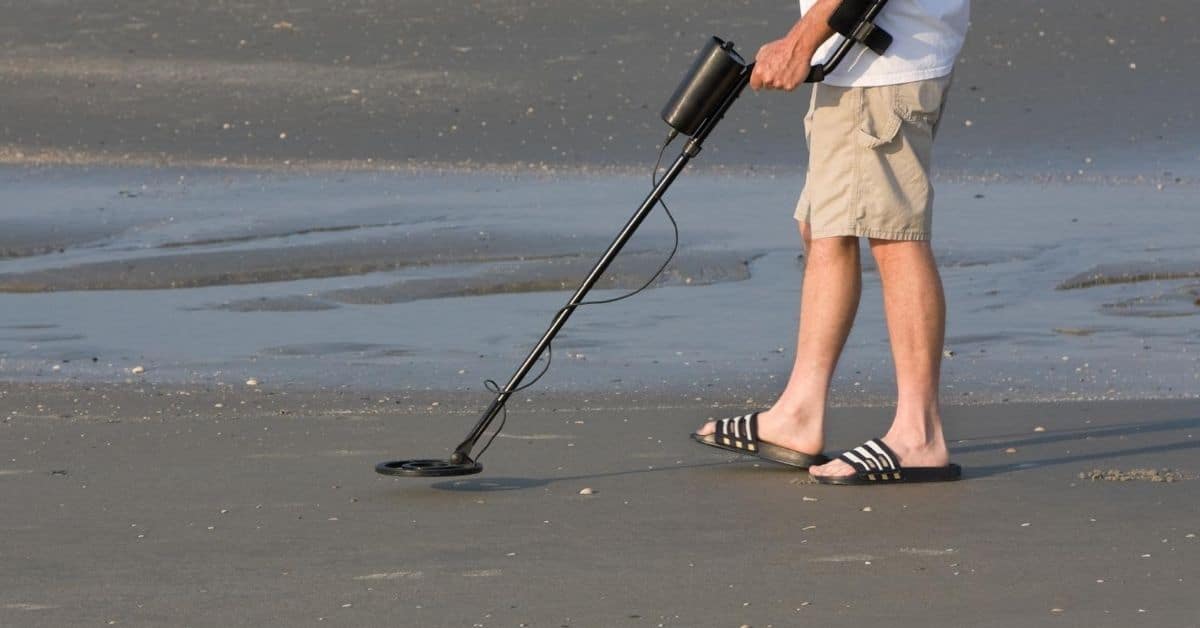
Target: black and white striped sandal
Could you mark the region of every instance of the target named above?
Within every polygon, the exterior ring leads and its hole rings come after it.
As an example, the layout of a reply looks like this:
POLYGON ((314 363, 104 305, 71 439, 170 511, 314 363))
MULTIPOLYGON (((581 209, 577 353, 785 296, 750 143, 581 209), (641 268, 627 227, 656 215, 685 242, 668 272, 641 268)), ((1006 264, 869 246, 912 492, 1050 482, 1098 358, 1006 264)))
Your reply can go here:
POLYGON ((820 454, 813 455, 758 440, 757 412, 740 416, 721 419, 716 422, 716 430, 713 434, 703 435, 693 433, 690 438, 704 445, 727 451, 756 456, 766 460, 803 469, 828 462, 829 458, 820 454))
POLYGON ((899 483, 938 482, 953 481, 961 478, 961 467, 956 464, 949 464, 943 467, 901 467, 897 454, 880 439, 872 439, 860 446, 842 453, 838 458, 854 468, 857 472, 852 475, 829 477, 815 477, 819 483, 837 485, 891 484, 899 483))

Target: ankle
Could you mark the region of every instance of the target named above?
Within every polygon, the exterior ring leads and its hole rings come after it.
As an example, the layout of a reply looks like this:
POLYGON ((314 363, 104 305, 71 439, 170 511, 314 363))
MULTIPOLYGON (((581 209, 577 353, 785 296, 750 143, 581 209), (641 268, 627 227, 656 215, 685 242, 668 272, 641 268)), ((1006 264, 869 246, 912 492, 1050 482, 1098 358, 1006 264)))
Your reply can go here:
POLYGON ((884 438, 888 443, 910 449, 945 448, 945 440, 940 424, 893 425, 884 438))
POLYGON ((789 404, 781 400, 772 405, 765 413, 779 422, 792 426, 797 430, 815 429, 819 432, 824 420, 824 408, 819 406, 815 407, 808 404, 789 404))

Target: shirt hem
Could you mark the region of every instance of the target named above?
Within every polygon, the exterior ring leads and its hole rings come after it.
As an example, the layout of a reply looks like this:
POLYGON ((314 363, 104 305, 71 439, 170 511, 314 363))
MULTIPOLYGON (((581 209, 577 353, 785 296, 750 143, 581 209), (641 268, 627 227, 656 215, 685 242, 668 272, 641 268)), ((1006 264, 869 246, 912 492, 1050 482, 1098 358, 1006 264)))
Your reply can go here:
POLYGON ((839 77, 835 74, 825 79, 826 84, 839 87, 872 87, 899 84, 943 77, 952 73, 955 65, 951 64, 928 69, 865 75, 851 78, 847 77, 839 77))

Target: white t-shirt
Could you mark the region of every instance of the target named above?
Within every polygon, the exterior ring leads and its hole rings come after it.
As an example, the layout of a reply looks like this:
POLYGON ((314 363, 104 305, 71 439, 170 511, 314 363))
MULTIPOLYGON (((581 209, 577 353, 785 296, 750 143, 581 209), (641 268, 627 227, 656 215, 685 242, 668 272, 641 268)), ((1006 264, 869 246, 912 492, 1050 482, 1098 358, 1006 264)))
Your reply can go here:
MULTIPOLYGON (((951 72, 968 30, 970 0, 888 0, 875 23, 893 36, 893 42, 882 57, 862 45, 856 45, 836 69, 824 79, 826 83, 837 86, 874 86, 896 84, 944 76, 951 72)), ((813 59, 814 64, 824 62, 843 38, 839 35, 835 35, 819 48, 813 59)), ((802 13, 807 12, 818 0, 800 0, 802 13)))

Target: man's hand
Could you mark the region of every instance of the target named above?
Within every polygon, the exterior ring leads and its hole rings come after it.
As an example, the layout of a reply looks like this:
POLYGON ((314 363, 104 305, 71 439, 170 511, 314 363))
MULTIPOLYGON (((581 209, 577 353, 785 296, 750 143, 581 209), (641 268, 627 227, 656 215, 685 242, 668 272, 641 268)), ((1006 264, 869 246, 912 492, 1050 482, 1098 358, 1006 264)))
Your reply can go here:
POLYGON ((756 62, 749 85, 756 90, 763 88, 791 91, 803 83, 810 72, 812 52, 808 51, 793 37, 787 37, 762 45, 756 56, 756 62))

